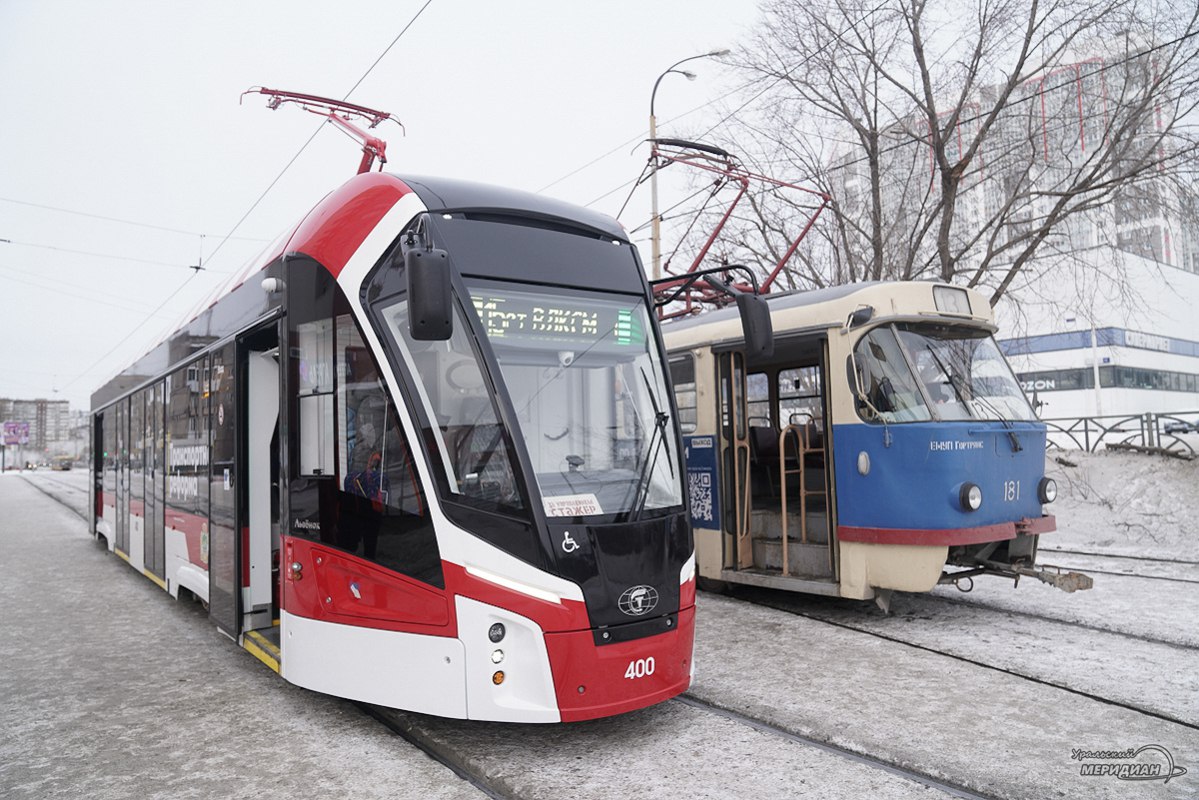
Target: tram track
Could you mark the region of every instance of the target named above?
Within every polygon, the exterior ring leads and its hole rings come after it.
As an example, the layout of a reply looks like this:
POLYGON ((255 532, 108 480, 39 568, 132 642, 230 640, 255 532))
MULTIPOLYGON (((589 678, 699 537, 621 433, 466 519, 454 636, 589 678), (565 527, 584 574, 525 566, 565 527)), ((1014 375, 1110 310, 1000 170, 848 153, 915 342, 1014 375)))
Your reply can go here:
MULTIPOLYGON (((887 774, 952 797, 970 800, 999 800, 998 796, 980 792, 968 787, 810 736, 802 734, 696 696, 690 693, 685 693, 666 702, 679 705, 698 713, 707 714, 789 743, 812 748, 861 766, 887 774)), ((353 703, 362 713, 375 721, 494 800, 522 800, 523 794, 469 766, 470 758, 450 747, 441 744, 422 730, 418 724, 404 723, 404 717, 396 718, 386 711, 365 703, 353 703)))
POLYGON ((74 485, 65 481, 43 478, 32 480, 27 476, 21 475, 22 479, 29 485, 56 502, 85 521, 88 521, 86 510, 87 502, 83 502, 83 510, 78 509, 74 504, 50 491, 44 484, 49 483, 62 488, 87 495, 88 490, 74 485))
POLYGON ((1074 550, 1051 550, 1041 549, 1039 561, 1043 566, 1049 566, 1045 559, 1063 555, 1066 560, 1062 563, 1053 565, 1064 569, 1081 571, 1086 573, 1185 584, 1199 584, 1199 561, 1179 559, 1122 555, 1074 550))
POLYGON ((1101 558, 1163 563, 1193 566, 1199 566, 1199 561, 1143 556, 1136 556, 1120 554, 1095 552, 1064 549, 1052 549, 1041 547, 1038 552, 1042 555, 1049 553, 1056 554, 1063 554, 1101 558))
POLYGON ((1161 645, 1185 651, 1199 651, 1199 646, 1193 645, 1092 624, 1072 619, 1048 615, 1022 609, 1003 608, 976 601, 928 593, 927 599, 955 605, 985 610, 1043 621, 1121 637, 1151 644, 1161 645))
POLYGON ((382 724, 385 728, 452 772, 460 778, 473 786, 493 800, 521 800, 519 795, 505 791, 494 781, 460 763, 463 759, 456 759, 453 751, 439 746, 429 737, 422 734, 413 726, 405 726, 394 718, 377 707, 361 702, 352 702, 363 714, 382 724))
POLYGON ((760 719, 752 717, 697 697, 690 693, 684 693, 671 701, 708 713, 717 715, 760 732, 814 748, 905 779, 954 797, 981 800, 997 800, 996 796, 978 792, 967 787, 939 779, 922 772, 899 766, 881 759, 786 729, 760 719))
MULTIPOLYGON (((738 599, 815 622, 865 635, 1017 678, 1039 685, 1060 690, 1081 697, 1194 730, 1199 732, 1199 725, 1171 714, 1074 687, 1062 682, 1029 674, 1021 671, 914 641, 816 613, 804 611, 770 599, 741 594, 738 599)), ((1169 646, 1188 651, 1195 651, 1199 648, 1071 622, 1038 615, 992 608, 981 604, 968 602, 961 604, 999 613, 1033 617, 1057 624, 1070 625, 1100 632, 1169 646)), ((950 603, 961 602, 948 598, 931 596, 927 599, 941 600, 950 603)))
POLYGON ((1061 568, 1065 570, 1084 572, 1088 574, 1093 574, 1147 580, 1151 580, 1185 584, 1199 584, 1199 580, 1194 579, 1152 575, 1104 570, 1063 564, 1061 568))

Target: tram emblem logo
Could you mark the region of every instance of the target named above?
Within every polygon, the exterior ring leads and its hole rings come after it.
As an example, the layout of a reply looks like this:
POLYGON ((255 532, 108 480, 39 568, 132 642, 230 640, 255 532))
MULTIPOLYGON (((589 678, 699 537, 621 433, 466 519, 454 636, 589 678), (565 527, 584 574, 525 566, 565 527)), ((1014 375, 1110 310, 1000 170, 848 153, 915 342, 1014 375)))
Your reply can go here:
POLYGON ((656 589, 647 585, 639 585, 628 588, 623 592, 618 601, 618 607, 622 613, 632 616, 642 616, 653 610, 658 605, 659 595, 656 589))

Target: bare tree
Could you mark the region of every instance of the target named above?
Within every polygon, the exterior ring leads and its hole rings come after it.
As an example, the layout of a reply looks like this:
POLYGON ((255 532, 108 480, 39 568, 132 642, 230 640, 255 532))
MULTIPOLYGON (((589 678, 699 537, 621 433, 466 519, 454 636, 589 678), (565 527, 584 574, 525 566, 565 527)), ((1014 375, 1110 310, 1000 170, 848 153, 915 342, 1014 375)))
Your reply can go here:
MULTIPOLYGON (((1196 161, 1195 105, 1199 102, 1199 7, 1191 0, 977 0, 969 6, 947 0, 828 0, 822 3, 765 0, 763 21, 738 64, 753 77, 752 99, 721 128, 718 141, 759 171, 790 180, 805 179, 834 198, 823 224, 790 268, 789 285, 814 286, 863 280, 935 278, 990 289, 995 303, 1042 250, 1109 243, 1154 254, 1153 234, 1171 210, 1194 204, 1193 188, 1185 185, 1196 161)), ((780 192, 759 192, 737 220, 727 257, 753 260, 767 268, 794 235, 802 211, 780 192)))

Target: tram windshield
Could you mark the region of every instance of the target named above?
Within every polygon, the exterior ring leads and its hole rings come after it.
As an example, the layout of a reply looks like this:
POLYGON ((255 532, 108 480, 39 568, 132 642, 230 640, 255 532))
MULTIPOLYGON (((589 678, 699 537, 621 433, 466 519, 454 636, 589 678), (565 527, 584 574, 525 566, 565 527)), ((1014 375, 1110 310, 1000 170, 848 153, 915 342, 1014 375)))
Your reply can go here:
POLYGON ((992 337, 985 331, 969 327, 929 324, 899 324, 872 329, 856 346, 855 353, 860 392, 881 421, 890 423, 929 420, 1033 420, 1035 416, 1010 368, 992 337))
POLYGON ((474 283, 469 286, 473 305, 498 362, 531 462, 548 517, 613 515, 682 505, 681 478, 665 380, 644 302, 635 296, 540 288, 535 291, 498 282, 474 283))
POLYGON ((471 302, 500 367, 499 380, 513 404, 519 429, 511 432, 503 423, 483 362, 462 309, 456 305, 451 339, 426 343, 411 338, 405 299, 382 307, 382 315, 415 382, 427 418, 437 423, 427 430, 445 466, 445 482, 452 494, 481 507, 518 512, 525 508, 526 496, 518 476, 515 442, 523 438, 548 517, 613 516, 682 505, 681 478, 665 382, 644 301, 635 296, 543 288, 536 290, 490 281, 470 284, 471 302))

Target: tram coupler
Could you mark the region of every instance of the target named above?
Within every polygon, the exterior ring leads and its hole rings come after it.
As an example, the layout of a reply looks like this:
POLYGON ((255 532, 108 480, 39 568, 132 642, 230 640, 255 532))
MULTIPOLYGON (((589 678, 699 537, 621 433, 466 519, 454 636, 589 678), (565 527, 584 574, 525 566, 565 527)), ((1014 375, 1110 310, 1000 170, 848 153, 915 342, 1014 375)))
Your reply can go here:
POLYGON ((992 571, 985 568, 976 568, 950 572, 943 572, 938 581, 939 584, 951 584, 960 591, 964 593, 969 593, 974 587, 974 583, 973 578, 980 575, 989 574, 993 574, 992 571))
POLYGON ((997 562, 981 561, 986 573, 1010 577, 1017 581, 1022 576, 1031 577, 1068 593, 1093 588, 1093 579, 1084 573, 1069 571, 1053 565, 1044 565, 1036 568, 1017 564, 1002 564, 997 562))

